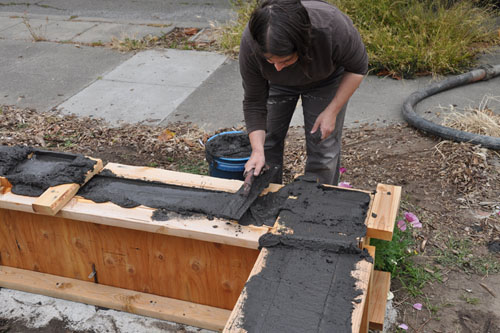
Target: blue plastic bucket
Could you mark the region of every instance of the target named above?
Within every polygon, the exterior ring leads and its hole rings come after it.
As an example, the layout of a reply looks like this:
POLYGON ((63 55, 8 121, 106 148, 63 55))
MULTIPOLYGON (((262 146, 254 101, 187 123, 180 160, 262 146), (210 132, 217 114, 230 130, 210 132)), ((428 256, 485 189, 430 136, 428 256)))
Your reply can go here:
MULTIPOLYGON (((246 157, 236 158, 224 157, 220 157, 214 156, 206 150, 206 157, 209 164, 209 175, 213 177, 223 178, 228 179, 233 179, 244 180, 243 174, 245 169, 245 165, 248 160, 250 156, 246 157)), ((212 140, 217 137, 222 135, 235 134, 240 134, 245 132, 239 131, 229 131, 217 134, 211 137, 207 140, 207 144, 212 140)))

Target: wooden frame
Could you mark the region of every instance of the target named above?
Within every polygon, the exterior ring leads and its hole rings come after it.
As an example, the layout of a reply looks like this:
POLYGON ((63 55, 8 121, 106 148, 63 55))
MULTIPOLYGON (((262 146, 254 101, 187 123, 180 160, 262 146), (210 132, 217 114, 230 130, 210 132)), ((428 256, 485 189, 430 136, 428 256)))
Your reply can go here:
MULTIPOLYGON (((235 259, 229 259, 230 270, 239 269, 239 286, 231 286, 230 278, 226 278, 227 283, 218 290, 239 290, 250 276, 258 273, 265 263, 267 249, 258 250, 258 239, 273 228, 265 226, 241 226, 236 223, 222 219, 207 220, 204 216, 173 218, 167 221, 153 221, 151 217, 153 209, 142 206, 131 209, 126 209, 110 203, 97 204, 77 196, 72 198, 53 217, 36 214, 32 204, 38 199, 12 194, 9 190, 0 195, 0 222, 11 219, 25 225, 28 230, 38 225, 40 235, 48 240, 58 235, 49 227, 57 223, 63 226, 58 234, 75 252, 90 248, 86 244, 97 235, 97 239, 116 233, 129 234, 130 240, 137 231, 141 236, 135 238, 151 237, 160 239, 153 242, 163 244, 164 240, 181 243, 180 247, 191 246, 207 253, 203 258, 189 262, 193 271, 205 269, 204 262, 209 261, 215 252, 237 252, 237 257, 246 259, 237 264, 235 259), (78 240, 76 233, 91 235, 86 241, 78 240), (221 248, 231 249, 226 251, 221 248)), ((17 259, 22 267, 11 267, 13 258, 5 255, 7 246, 0 243, 0 286, 28 291, 112 308, 216 330, 220 330, 227 321, 226 330, 232 332, 230 323, 237 320, 245 294, 244 288, 233 301, 222 301, 214 305, 200 304, 200 298, 178 299, 180 295, 172 295, 167 292, 155 296, 150 287, 144 289, 138 288, 134 290, 127 285, 117 286, 106 286, 101 282, 106 280, 106 269, 91 261, 85 262, 81 258, 76 260, 82 268, 73 268, 73 272, 33 272, 40 269, 20 254, 17 259), (169 307, 147 306, 144 298, 169 307), (92 283, 97 271, 98 283, 92 283), (18 278, 22 276, 22 281, 14 283, 18 278)), ((104 168, 120 177, 141 179, 234 193, 241 187, 242 181, 220 179, 143 167, 134 167, 111 163, 104 168)), ((375 235, 387 238, 392 235, 395 213, 399 204, 400 188, 380 185, 372 199, 367 220, 368 236, 375 235), (387 195, 390 190, 394 196, 387 195)), ((358 280, 357 286, 364 291, 353 313, 353 332, 365 326, 370 307, 368 287, 372 276, 373 264, 362 260, 353 274, 358 280)), ((124 251, 116 253, 107 250, 108 254, 94 255, 93 261, 124 266, 123 274, 135 274, 139 269, 138 264, 122 257, 124 251)), ((9 252, 33 247, 34 234, 30 236, 29 232, 20 232, 24 236, 8 244, 9 252)), ((276 191, 282 186, 272 185, 262 193, 276 191)), ((211 289, 209 285, 201 285, 200 289, 211 289)), ((196 273, 187 278, 192 280, 196 273)))
POLYGON ((33 211, 38 213, 50 215, 54 215, 73 198, 80 188, 92 178, 96 174, 102 170, 103 166, 102 160, 90 158, 96 161, 93 169, 88 172, 82 185, 74 183, 55 186, 48 189, 32 203, 33 211))

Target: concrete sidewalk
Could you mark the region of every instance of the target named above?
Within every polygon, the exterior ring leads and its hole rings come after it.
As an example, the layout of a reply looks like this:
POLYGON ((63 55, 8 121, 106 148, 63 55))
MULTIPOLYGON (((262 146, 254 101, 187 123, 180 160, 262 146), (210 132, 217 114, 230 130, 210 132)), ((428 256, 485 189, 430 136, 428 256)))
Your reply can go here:
MULTIPOLYGON (((0 12, 0 72, 4 75, 0 85, 0 104, 16 105, 44 111, 56 108, 65 113, 72 113, 82 116, 102 117, 113 125, 127 122, 166 126, 173 121, 191 121, 208 131, 243 125, 242 102, 243 93, 237 62, 219 54, 203 52, 174 50, 152 50, 136 53, 121 53, 108 48, 86 46, 109 42, 114 37, 126 36, 140 38, 146 35, 160 35, 171 31, 175 25, 162 25, 140 22, 109 21, 109 19, 85 18, 70 19, 65 16, 44 16, 33 14, 22 17, 15 13, 0 12), (37 35, 43 38, 43 42, 32 42, 37 35)), ((390 78, 367 76, 351 100, 345 123, 347 127, 355 127, 362 123, 388 124, 402 121, 400 109, 405 97, 436 79, 426 77, 410 80, 397 81, 390 78)), ((485 95, 500 96, 500 77, 487 82, 481 82, 434 96, 421 103, 418 108, 423 112, 440 112, 439 106, 457 105, 458 107, 478 104, 485 95)), ((493 53, 482 57, 482 61, 493 64, 500 63, 500 48, 493 53)), ((303 125, 300 102, 291 125, 303 125)))

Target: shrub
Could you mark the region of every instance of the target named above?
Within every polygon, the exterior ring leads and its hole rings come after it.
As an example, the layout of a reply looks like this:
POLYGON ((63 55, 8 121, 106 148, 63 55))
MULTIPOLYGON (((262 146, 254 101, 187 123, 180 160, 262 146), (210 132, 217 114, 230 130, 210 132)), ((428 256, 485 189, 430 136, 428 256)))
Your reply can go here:
MULTIPOLYGON (((460 72, 473 65, 475 56, 500 40, 499 32, 495 26, 495 18, 499 13, 490 5, 483 5, 489 1, 457 0, 413 0, 403 1, 381 0, 328 0, 349 15, 360 32, 368 52, 371 70, 377 73, 386 73, 395 76, 411 77, 420 74, 447 74, 460 72)), ((237 21, 226 27, 220 42, 222 48, 234 53, 238 52, 241 34, 257 1, 236 0, 238 15, 237 21)))

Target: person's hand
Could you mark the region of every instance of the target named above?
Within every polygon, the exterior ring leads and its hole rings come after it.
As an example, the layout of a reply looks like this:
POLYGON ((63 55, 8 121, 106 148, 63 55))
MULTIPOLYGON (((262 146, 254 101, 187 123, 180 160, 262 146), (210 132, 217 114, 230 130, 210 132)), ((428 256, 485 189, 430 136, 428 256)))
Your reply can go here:
POLYGON ((245 175, 253 169, 253 172, 254 176, 258 176, 261 172, 265 165, 265 156, 263 150, 262 152, 253 150, 249 159, 245 165, 245 175))
POLYGON ((311 131, 311 134, 313 134, 320 129, 321 135, 321 140, 323 140, 329 136, 334 131, 335 127, 337 114, 326 108, 317 118, 315 122, 311 131))

